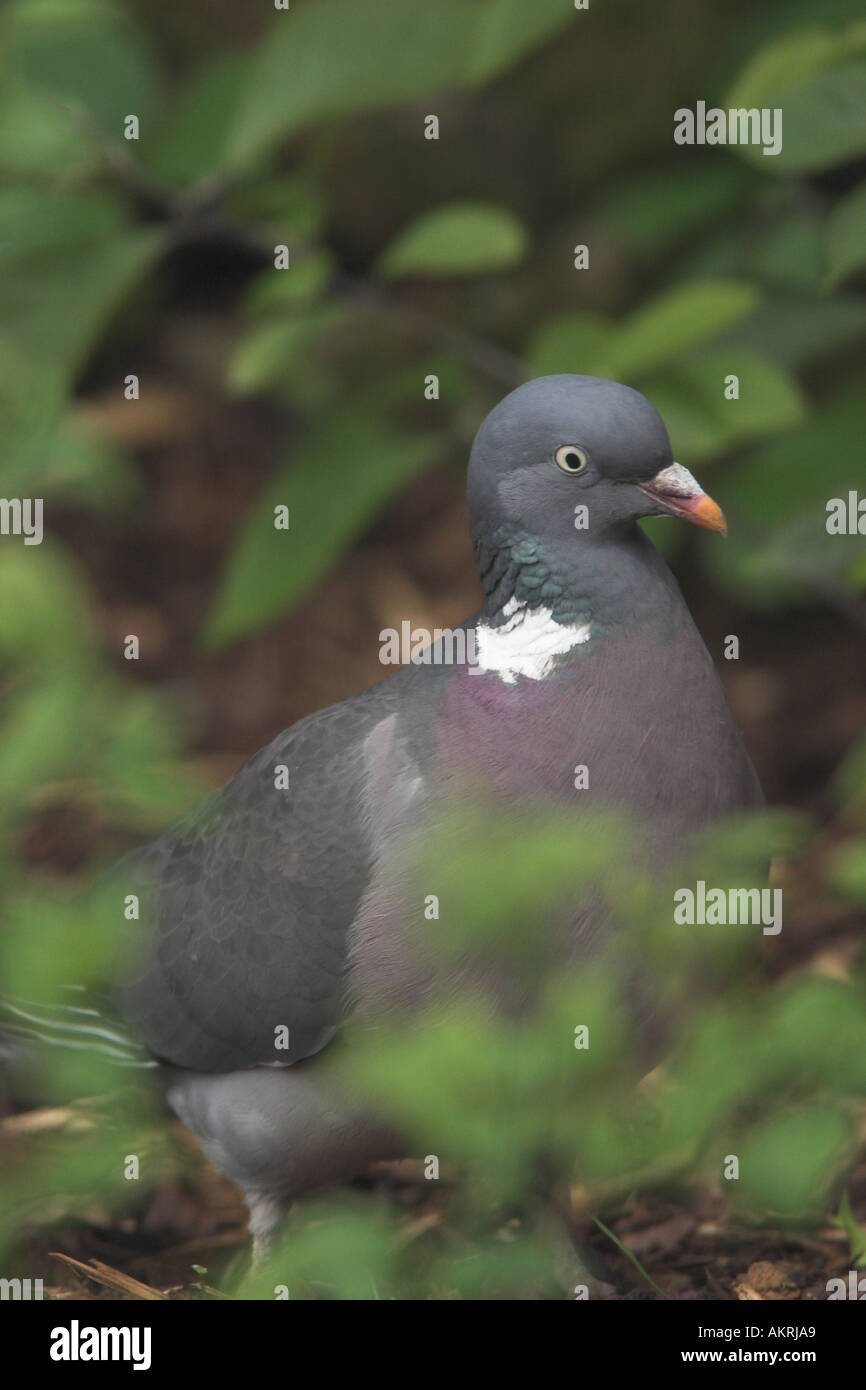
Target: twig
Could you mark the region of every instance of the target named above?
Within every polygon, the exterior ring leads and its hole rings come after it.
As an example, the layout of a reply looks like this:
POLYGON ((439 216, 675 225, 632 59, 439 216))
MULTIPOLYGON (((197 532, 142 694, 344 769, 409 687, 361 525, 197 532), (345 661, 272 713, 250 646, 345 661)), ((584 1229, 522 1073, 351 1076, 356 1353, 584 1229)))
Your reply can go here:
POLYGON ((167 1295, 95 1259, 89 1264, 77 1260, 67 1255, 57 1252, 50 1252, 51 1257, 59 1260, 77 1272, 86 1276, 98 1284, 126 1294, 131 1298, 143 1301, 170 1301, 167 1295))

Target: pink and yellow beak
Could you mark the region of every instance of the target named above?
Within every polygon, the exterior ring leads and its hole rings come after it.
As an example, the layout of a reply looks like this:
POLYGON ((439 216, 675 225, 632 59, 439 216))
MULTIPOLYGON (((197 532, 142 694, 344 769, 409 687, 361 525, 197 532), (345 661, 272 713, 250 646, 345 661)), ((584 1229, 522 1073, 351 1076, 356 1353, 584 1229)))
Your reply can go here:
POLYGON ((716 502, 704 492, 690 472, 678 463, 673 463, 662 470, 646 483, 638 484, 641 490, 659 505, 660 513, 680 517, 703 528, 727 535, 727 525, 724 515, 716 502))

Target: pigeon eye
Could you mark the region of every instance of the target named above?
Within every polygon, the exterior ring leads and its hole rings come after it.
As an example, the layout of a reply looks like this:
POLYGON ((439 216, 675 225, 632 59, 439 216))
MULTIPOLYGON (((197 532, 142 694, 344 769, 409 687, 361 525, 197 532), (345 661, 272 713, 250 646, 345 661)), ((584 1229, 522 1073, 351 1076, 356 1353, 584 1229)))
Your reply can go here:
POLYGON ((555 460, 560 470, 573 475, 581 472, 588 466, 588 456, 580 446, 569 444, 559 447, 556 452, 555 460))

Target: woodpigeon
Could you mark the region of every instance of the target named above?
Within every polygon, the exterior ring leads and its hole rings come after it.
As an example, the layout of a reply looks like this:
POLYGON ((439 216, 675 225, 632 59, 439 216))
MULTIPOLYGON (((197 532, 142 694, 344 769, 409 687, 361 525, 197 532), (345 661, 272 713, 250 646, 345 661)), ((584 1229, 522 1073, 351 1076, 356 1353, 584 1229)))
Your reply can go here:
MULTIPOLYGON (((401 846, 473 785, 512 807, 623 807, 667 847, 715 819, 760 804, 760 789, 714 667, 668 566, 637 521, 670 515, 724 533, 723 513, 674 457, 664 422, 647 398, 626 386, 586 375, 552 375, 529 381, 507 395, 482 422, 471 452, 468 480, 469 524, 484 595, 482 610, 461 625, 462 654, 404 665, 380 684, 297 722, 262 749, 196 811, 118 866, 119 890, 142 899, 135 960, 125 971, 115 998, 126 1033, 104 1022, 101 1043, 126 1058, 159 1065, 170 1104, 218 1167, 243 1188, 256 1250, 262 1252, 291 1196, 308 1187, 348 1179, 377 1158, 400 1156, 400 1140, 335 1085, 329 1044, 349 1023, 393 1006, 421 1007, 432 991, 413 954, 407 923, 419 915, 419 901, 397 868, 401 846), (589 791, 575 791, 575 766, 588 768, 589 791)), ((584 939, 577 884, 570 940, 584 939)), ((76 1030, 68 1014, 57 1037, 76 1030)))

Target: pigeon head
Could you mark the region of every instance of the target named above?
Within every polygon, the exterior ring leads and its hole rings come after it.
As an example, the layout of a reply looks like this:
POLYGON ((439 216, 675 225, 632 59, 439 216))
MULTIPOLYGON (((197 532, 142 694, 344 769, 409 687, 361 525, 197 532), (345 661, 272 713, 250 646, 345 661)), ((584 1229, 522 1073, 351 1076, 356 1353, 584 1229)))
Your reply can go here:
POLYGON ((723 513, 684 467, 675 462, 668 434, 660 414, 642 394, 626 386, 596 377, 564 374, 542 377, 525 383, 505 397, 484 420, 474 442, 469 464, 468 495, 472 536, 478 542, 512 528, 543 542, 573 540, 583 531, 595 541, 622 532, 644 516, 676 516, 712 530, 726 532, 723 513), (576 508, 585 508, 582 526, 576 526, 576 508))

